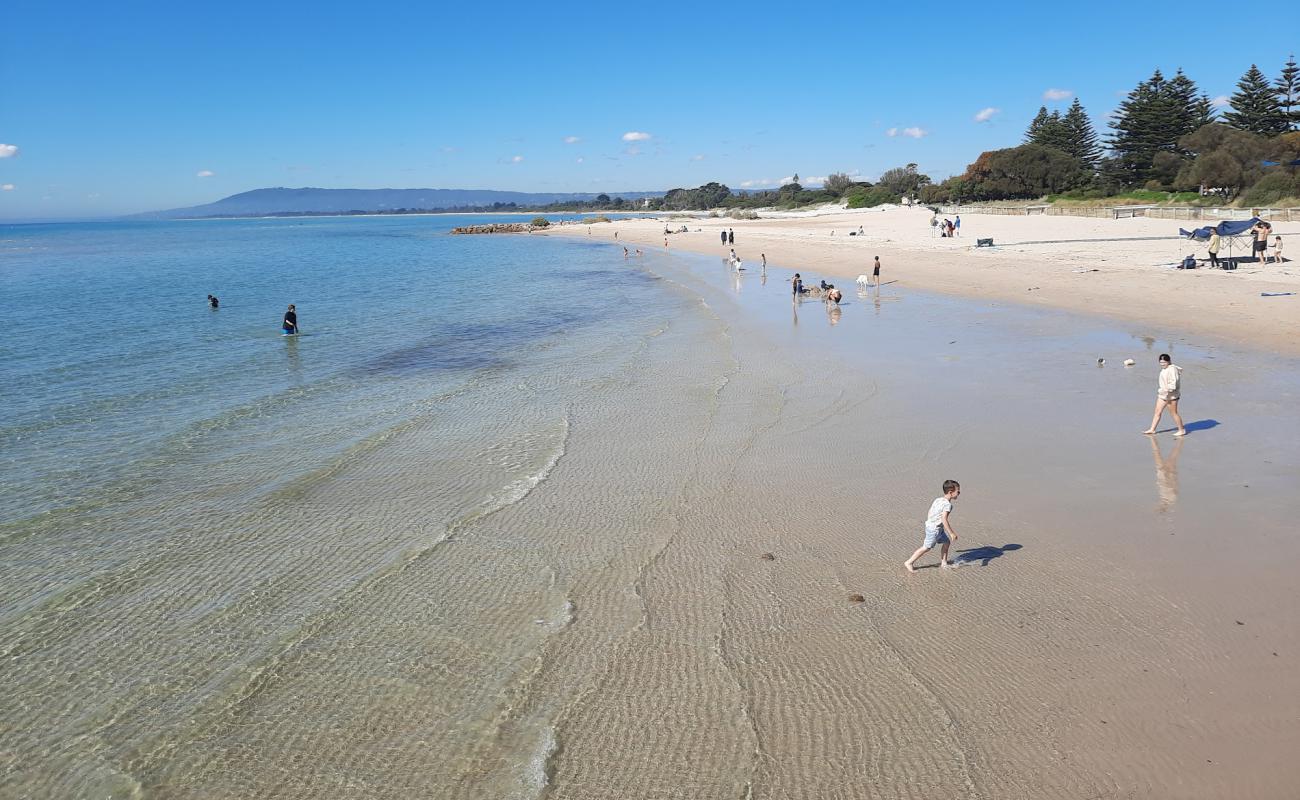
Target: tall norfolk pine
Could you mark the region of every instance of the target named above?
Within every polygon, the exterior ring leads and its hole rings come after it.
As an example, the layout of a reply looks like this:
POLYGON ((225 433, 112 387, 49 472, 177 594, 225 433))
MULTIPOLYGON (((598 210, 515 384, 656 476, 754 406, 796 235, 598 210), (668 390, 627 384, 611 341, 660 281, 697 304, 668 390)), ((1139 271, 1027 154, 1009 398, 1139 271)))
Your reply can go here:
POLYGON ((1279 78, 1275 80, 1274 85, 1280 109, 1290 131, 1300 130, 1300 69, 1293 54, 1284 67, 1279 78))
POLYGON ((1283 110, 1277 90, 1253 63, 1237 84, 1238 91, 1231 96, 1230 103, 1233 111, 1223 114, 1224 121, 1236 128, 1268 137, 1280 135, 1288 130, 1290 122, 1283 110))
POLYGON ((1185 159, 1189 155, 1179 147, 1178 140, 1212 120, 1212 112, 1208 100, 1197 92, 1196 85, 1179 70, 1171 81, 1157 69, 1150 79, 1138 85, 1123 101, 1110 125, 1113 132, 1107 142, 1116 159, 1116 171, 1128 185, 1141 184, 1155 177, 1166 177, 1176 161, 1185 159))
POLYGON ((1084 170, 1090 172, 1095 170, 1101 157, 1101 150, 1096 133, 1080 101, 1076 97, 1064 117, 1056 110, 1049 115, 1045 106, 1041 108, 1027 130, 1024 139, 1025 144, 1034 144, 1059 150, 1077 159, 1084 170))

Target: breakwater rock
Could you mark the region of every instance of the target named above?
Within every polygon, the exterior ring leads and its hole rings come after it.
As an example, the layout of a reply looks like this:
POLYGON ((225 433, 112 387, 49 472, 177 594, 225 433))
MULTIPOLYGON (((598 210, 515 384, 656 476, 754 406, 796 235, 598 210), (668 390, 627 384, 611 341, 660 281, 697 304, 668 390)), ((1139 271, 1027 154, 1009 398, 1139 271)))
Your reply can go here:
POLYGON ((503 233, 527 233, 537 228, 531 224, 527 223, 491 223, 493 224, 476 225, 457 227, 452 230, 451 234, 480 234, 503 233))

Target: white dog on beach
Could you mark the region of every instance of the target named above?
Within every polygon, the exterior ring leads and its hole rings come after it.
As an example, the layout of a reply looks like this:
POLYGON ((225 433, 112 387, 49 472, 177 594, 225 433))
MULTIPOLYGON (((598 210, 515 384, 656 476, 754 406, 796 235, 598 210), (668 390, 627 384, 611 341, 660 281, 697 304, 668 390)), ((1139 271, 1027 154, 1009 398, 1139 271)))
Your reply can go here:
POLYGON ((859 286, 867 286, 872 282, 869 276, 865 274, 862 274, 857 277, 856 282, 859 286))

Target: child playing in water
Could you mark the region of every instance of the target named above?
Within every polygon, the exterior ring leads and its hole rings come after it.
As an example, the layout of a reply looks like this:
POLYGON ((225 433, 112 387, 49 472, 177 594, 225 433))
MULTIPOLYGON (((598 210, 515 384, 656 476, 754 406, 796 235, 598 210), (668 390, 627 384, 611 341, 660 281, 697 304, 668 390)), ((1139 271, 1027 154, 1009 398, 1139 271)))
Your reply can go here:
POLYGON ((946 568, 951 566, 948 557, 950 544, 958 538, 950 523, 950 515, 953 508, 952 503, 960 494, 960 486, 957 481, 949 479, 942 484, 943 496, 934 500, 930 508, 925 524, 925 534, 922 546, 916 550, 905 563, 905 567, 910 573, 915 571, 914 562, 933 548, 936 543, 941 543, 941 567, 946 568))

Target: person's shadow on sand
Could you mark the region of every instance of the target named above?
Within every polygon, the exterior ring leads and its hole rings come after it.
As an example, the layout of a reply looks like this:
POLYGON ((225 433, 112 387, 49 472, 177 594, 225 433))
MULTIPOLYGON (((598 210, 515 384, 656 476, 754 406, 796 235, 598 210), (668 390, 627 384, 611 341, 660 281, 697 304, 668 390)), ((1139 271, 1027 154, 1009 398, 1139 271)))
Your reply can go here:
POLYGON ((956 557, 952 560, 955 565, 964 566, 972 565, 977 561, 981 562, 979 566, 988 566, 991 561, 1004 555, 1005 553, 1021 549, 1023 545, 1010 543, 1001 547, 991 546, 985 546, 957 551, 956 557))

